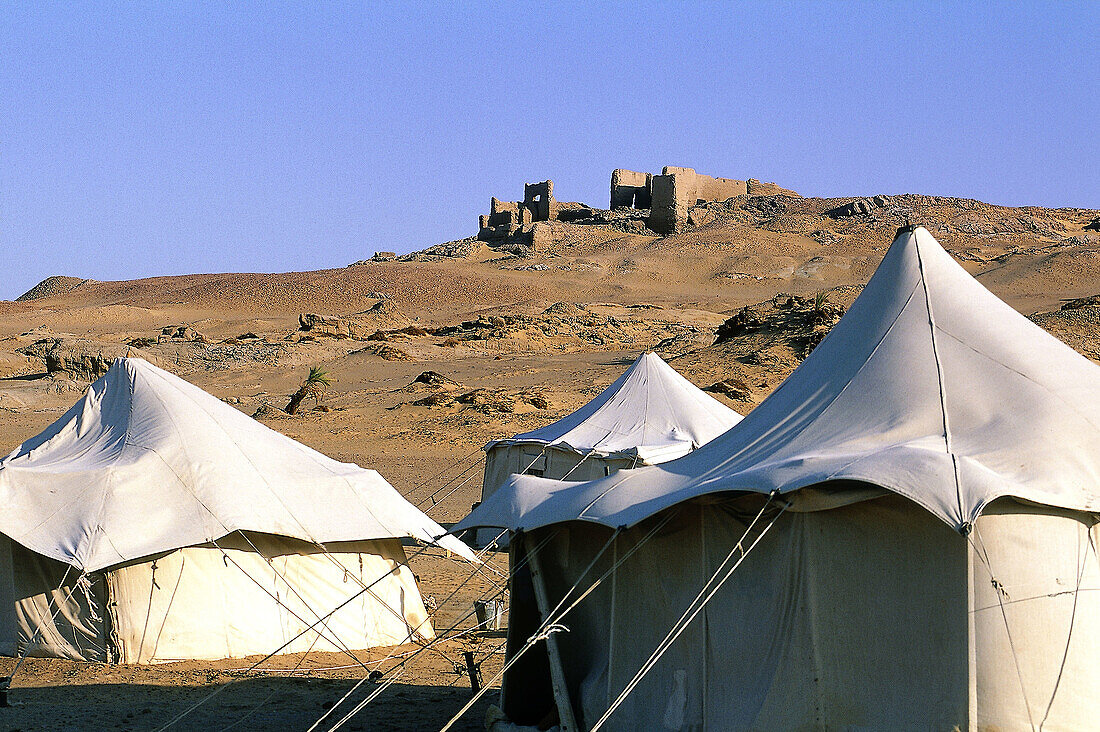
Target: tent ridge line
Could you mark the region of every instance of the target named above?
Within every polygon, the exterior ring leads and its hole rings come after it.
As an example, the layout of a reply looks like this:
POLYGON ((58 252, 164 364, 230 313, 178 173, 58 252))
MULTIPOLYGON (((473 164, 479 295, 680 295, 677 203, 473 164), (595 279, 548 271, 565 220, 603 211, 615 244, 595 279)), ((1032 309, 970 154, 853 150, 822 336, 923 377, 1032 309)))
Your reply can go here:
MULTIPOLYGON (((913 502, 934 516, 939 517, 934 506, 917 493, 894 481, 887 482, 856 470, 849 472, 850 467, 864 460, 865 456, 861 456, 847 465, 832 472, 825 480, 797 481, 789 482, 772 489, 768 494, 750 487, 739 489, 761 495, 782 496, 824 483, 840 481, 855 481, 878 487, 897 494, 913 502)), ((689 496, 668 506, 662 510, 685 503, 693 499, 723 491, 710 491, 689 496)), ((944 520, 948 526, 958 529, 958 527, 944 520)))
POLYGON ((588 511, 593 508, 596 504, 619 486, 626 483, 633 476, 628 474, 612 484, 602 493, 594 498, 578 513, 578 517, 584 518, 588 511))
MULTIPOLYGON (((266 490, 282 508, 285 513, 302 531, 302 535, 297 537, 321 547, 327 553, 327 547, 315 537, 273 487, 251 457, 245 451, 232 434, 222 426, 208 409, 191 394, 182 389, 162 374, 153 371, 149 376, 155 376, 163 384, 190 402, 200 411, 211 419, 255 473, 266 490)), ((326 470, 332 477, 342 480, 371 518, 394 537, 407 535, 423 540, 423 536, 415 535, 407 531, 397 532, 379 517, 369 505, 347 476, 338 473, 318 457, 327 457, 308 447, 257 421, 260 426, 286 441, 317 468, 326 470)), ((178 431, 178 425, 160 395, 153 391, 153 395, 165 410, 168 417, 178 431)), ((432 527, 421 524, 418 529, 431 538, 434 533, 432 527)), ((220 523, 225 524, 212 510, 200 501, 200 505, 220 523)), ((195 386, 185 380, 179 379, 189 386, 195 386)), ((161 460, 167 465, 166 461, 157 453, 161 460)), ((446 536, 445 531, 439 538, 446 536)))
POLYGON ((920 278, 919 284, 924 294, 929 332, 933 358, 936 368, 945 446, 946 453, 951 457, 958 509, 959 518, 964 521, 964 527, 968 525, 965 521, 961 493, 961 484, 957 458, 953 450, 947 406, 947 398, 944 371, 938 348, 936 333, 938 327, 935 321, 920 243, 915 232, 911 234, 916 255, 920 278))
MULTIPOLYGON (((324 545, 317 540, 274 489, 250 456, 245 451, 238 442, 210 413, 200 402, 161 375, 156 374, 164 384, 189 401, 198 409, 212 420, 221 430, 225 434, 229 441, 241 456, 249 465, 266 490, 283 509, 288 517, 302 529, 307 541, 315 544, 325 549, 324 545)), ((312 463, 320 468, 328 468, 328 472, 333 475, 338 475, 307 451, 300 451, 302 455, 308 457, 312 463)), ((151 392, 164 409, 169 418, 178 430, 175 420, 167 406, 156 392, 151 392)), ((388 531, 395 533, 379 519, 368 507, 368 513, 381 525, 388 531)), ((224 524, 218 516, 200 500, 199 503, 220 523, 224 524)), ((345 476, 338 476, 343 478, 345 483, 351 488, 351 492, 362 501, 358 491, 354 490, 345 476)), ((167 462, 154 449, 154 451, 167 466, 167 462)), ((191 491, 197 500, 198 496, 191 491)), ((131 409, 133 403, 131 398, 131 409)), ((273 430, 277 434, 282 434, 273 430)))
MULTIPOLYGON (((676 410, 673 405, 671 397, 668 391, 667 384, 662 380, 658 379, 657 382, 660 387, 660 393, 664 398, 670 414, 674 414, 676 410)), ((645 432, 643 429, 643 439, 645 436, 645 432)))

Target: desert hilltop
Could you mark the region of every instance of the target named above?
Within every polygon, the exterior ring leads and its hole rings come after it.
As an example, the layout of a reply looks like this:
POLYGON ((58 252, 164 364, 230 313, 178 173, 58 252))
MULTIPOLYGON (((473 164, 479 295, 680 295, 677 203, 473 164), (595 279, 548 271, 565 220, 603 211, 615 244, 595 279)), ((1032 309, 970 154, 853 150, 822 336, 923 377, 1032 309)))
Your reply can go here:
MULTIPOLYGON (((0 303, 0 439, 7 455, 66 415, 94 383, 123 395, 126 369, 150 380, 164 371, 213 396, 237 421, 277 432, 333 460, 375 471, 430 525, 452 526, 500 486, 483 486, 485 446, 505 443, 514 465, 492 467, 493 482, 504 484, 511 473, 607 480, 618 471, 662 462, 619 447, 611 458, 599 452, 599 423, 583 410, 641 364, 675 381, 684 401, 720 413, 732 433, 809 357, 856 302, 900 230, 920 225, 962 270, 953 276, 975 282, 1094 364, 1100 361, 1100 209, 997 206, 975 200, 908 193, 813 199, 760 180, 713 177, 685 167, 665 167, 660 174, 615 169, 606 207, 557 200, 551 179, 527 184, 521 200, 490 199, 489 212, 471 220, 472 236, 403 254, 378 250, 340 269, 278 273, 195 274, 122 281, 92 281, 75 270, 48 278, 14 301, 0 303), (553 473, 544 448, 529 448, 547 425, 586 426, 589 442, 571 446, 569 468, 553 473)), ((428 541, 397 546, 393 532, 384 552, 355 545, 339 557, 408 557, 407 587, 421 594, 409 616, 433 626, 395 646, 348 648, 327 634, 317 648, 301 642, 268 659, 245 642, 239 658, 156 656, 130 613, 127 634, 143 649, 115 659, 107 647, 80 658, 43 650, 22 661, 7 693, 17 706, 0 709, 0 726, 27 731, 63 728, 146 729, 166 728, 306 729, 331 710, 333 724, 375 691, 380 695, 346 719, 350 729, 440 729, 465 706, 474 687, 495 678, 516 638, 507 636, 509 553, 487 550, 477 566, 428 541)), ((454 729, 484 730, 486 714, 497 714, 499 680, 458 720, 454 729)), ((176 561, 171 553, 157 562, 127 566, 148 593, 176 561)), ((679 445, 669 460, 702 455, 702 438, 654 442, 679 445)), ((10 676, 23 650, 39 648, 38 639, 21 637, 0 672, 10 676)), ((982 336, 995 342, 1018 325, 1005 315, 982 336)), ((347 578, 328 567, 322 575, 337 597, 347 578)), ((197 528, 184 543, 199 557, 221 548, 192 546, 197 528)), ((108 557, 87 565, 98 571, 115 571, 108 557)), ((559 714, 554 695, 537 701, 559 714)), ((263 640, 279 635, 274 618, 263 640)), ((255 530, 273 533, 274 519, 255 530)), ((380 538, 348 533, 356 542, 380 538)))

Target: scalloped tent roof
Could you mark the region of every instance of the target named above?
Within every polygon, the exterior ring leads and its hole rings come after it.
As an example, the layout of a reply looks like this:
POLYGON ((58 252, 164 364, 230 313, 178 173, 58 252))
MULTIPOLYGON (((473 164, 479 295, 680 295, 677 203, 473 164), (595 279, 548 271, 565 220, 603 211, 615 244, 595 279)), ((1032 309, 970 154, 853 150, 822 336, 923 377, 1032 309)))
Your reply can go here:
MULTIPOLYGON (((261 532, 321 543, 411 536, 432 543, 445 530, 401 497, 377 472, 332 459, 263 425, 188 382, 140 359, 120 358, 63 417, 0 461, 0 532, 35 552, 90 572, 135 559, 216 540, 238 530, 261 532)), ((438 543, 472 560, 470 549, 451 536, 438 543)))
POLYGON ((589 403, 558 421, 536 430, 488 443, 486 450, 498 445, 527 443, 542 446, 552 446, 580 453, 637 458, 646 462, 655 463, 679 457, 708 442, 740 421, 740 415, 701 390, 678 373, 655 353, 647 352, 640 356, 627 371, 589 403))
POLYGON ((909 498, 957 530, 965 531, 990 501, 1005 495, 1044 505, 1086 511, 1100 511, 1097 489, 1100 483, 1100 368, 995 297, 959 266, 926 229, 919 227, 901 230, 869 283, 841 321, 794 373, 732 430, 676 461, 619 473, 590 483, 570 484, 516 476, 456 527, 497 526, 526 529, 580 518, 612 527, 631 526, 665 508, 697 496, 724 491, 789 492, 826 481, 857 480, 880 486, 909 498))

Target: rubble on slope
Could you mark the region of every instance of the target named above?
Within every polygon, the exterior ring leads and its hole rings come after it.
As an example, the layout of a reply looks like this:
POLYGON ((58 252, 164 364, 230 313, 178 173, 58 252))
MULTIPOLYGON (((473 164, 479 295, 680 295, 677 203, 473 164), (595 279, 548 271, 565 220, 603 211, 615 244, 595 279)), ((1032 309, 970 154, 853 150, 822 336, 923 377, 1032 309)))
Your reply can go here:
POLYGON ((16 298, 16 302, 27 302, 35 300, 68 293, 85 283, 88 279, 64 276, 52 276, 43 280, 26 292, 16 298))
POLYGON ((419 251, 397 257, 398 262, 414 262, 431 261, 439 259, 466 258, 472 254, 478 243, 476 236, 463 239, 434 245, 419 251))
POLYGON ((1066 301, 1058 310, 1036 313, 1028 317, 1034 322, 1076 350, 1094 361, 1100 362, 1100 294, 1066 301))
POLYGON ((807 298, 791 295, 779 294, 765 304, 743 308, 717 328, 715 344, 721 344, 747 334, 767 332, 784 339, 792 351, 801 358, 805 358, 824 337, 844 313, 844 308, 831 302, 828 293, 823 291, 814 298, 807 298))
MULTIPOLYGON (((434 392, 407 404, 413 406, 438 407, 452 407, 467 408, 484 414, 501 413, 514 413, 519 405, 528 405, 539 410, 549 409, 551 405, 549 400, 542 390, 534 389, 525 389, 513 391, 480 387, 469 391, 457 394, 444 391, 434 392)), ((399 403, 398 407, 407 405, 399 403)))

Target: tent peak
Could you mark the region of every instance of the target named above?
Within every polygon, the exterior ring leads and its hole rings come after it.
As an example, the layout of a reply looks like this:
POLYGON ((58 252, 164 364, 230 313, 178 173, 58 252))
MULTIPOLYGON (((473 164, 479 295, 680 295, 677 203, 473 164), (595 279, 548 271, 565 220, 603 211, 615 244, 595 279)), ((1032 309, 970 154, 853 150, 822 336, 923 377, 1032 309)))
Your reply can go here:
POLYGON ((488 443, 487 450, 498 444, 530 443, 545 446, 555 446, 578 453, 596 452, 608 455, 638 456, 647 453, 682 454, 726 431, 742 418, 739 414, 700 389, 677 372, 653 351, 646 351, 636 358, 627 370, 596 397, 576 411, 551 424, 535 430, 488 443))
POLYGON ((535 526, 581 518, 609 526, 632 525, 658 511, 697 496, 725 491, 790 492, 821 483, 856 481, 876 485, 907 497, 963 533, 993 500, 1006 496, 1057 508, 1093 512, 1100 508, 1100 420, 1094 416, 1100 401, 1100 368, 996 297, 962 267, 922 225, 902 227, 876 271, 849 310, 799 367, 735 427, 678 460, 617 474, 554 493, 530 477, 517 476, 460 526, 491 517, 494 525, 535 526))
MULTIPOLYGON (((0 501, 8 509, 0 514, 0 532, 35 552, 92 571, 162 552, 208 542, 237 531, 261 532, 316 543, 412 537, 431 543, 444 533, 443 528, 408 502, 375 471, 335 460, 270 428, 183 379, 140 358, 119 358, 59 420, 0 461, 0 501)), ((474 558, 466 546, 452 536, 437 542, 468 559, 474 558)))

